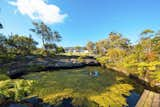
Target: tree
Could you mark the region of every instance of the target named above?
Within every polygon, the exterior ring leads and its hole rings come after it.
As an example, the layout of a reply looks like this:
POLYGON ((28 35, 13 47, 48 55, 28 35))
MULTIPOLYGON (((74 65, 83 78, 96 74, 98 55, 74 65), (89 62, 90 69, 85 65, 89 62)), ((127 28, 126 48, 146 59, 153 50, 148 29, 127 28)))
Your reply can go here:
POLYGON ((124 50, 117 48, 112 48, 107 51, 107 55, 105 56, 109 57, 109 59, 110 61, 115 63, 116 62, 122 61, 123 57, 127 54, 126 53, 124 50))
POLYGON ((77 46, 74 48, 78 51, 80 51, 81 47, 82 46, 77 46))
POLYGON ((56 45, 55 42, 60 42, 62 38, 60 34, 58 33, 60 32, 55 31, 53 32, 50 27, 49 27, 45 24, 43 22, 37 23, 38 22, 33 22, 34 28, 35 29, 30 29, 30 30, 40 36, 41 36, 43 46, 47 53, 48 53, 48 49, 52 49, 50 48, 53 47, 56 45))
POLYGON ((154 32, 152 29, 144 29, 146 30, 142 31, 140 35, 142 36, 151 37, 154 32))
POLYGON ((112 31, 109 35, 108 41, 109 39, 109 44, 107 44, 111 46, 109 47, 115 48, 128 49, 130 46, 130 40, 126 38, 122 37, 122 34, 113 32, 112 31))
POLYGON ((115 41, 121 38, 121 34, 120 33, 112 32, 109 34, 109 40, 111 41, 115 41))
POLYGON ((38 35, 40 35, 42 40, 42 43, 45 49, 45 41, 49 41, 49 40, 53 39, 53 33, 49 27, 42 22, 40 23, 34 22, 31 24, 33 24, 35 28, 34 29, 30 29, 30 30, 38 35))
POLYGON ((46 50, 55 50, 56 52, 57 46, 56 44, 52 44, 46 43, 48 44, 44 44, 46 50))
POLYGON ((7 53, 7 49, 6 45, 7 39, 3 34, 0 34, 0 54, 6 54, 7 53))
POLYGON ((56 49, 56 53, 65 53, 65 51, 63 47, 57 47, 56 49))
POLYGON ((152 40, 153 51, 157 52, 157 54, 160 54, 160 36, 155 36, 152 40))
POLYGON ((53 36, 54 40, 54 41, 59 42, 63 39, 62 38, 60 34, 58 33, 60 32, 55 31, 53 36))
POLYGON ((145 60, 145 55, 143 51, 143 46, 139 43, 134 46, 133 47, 132 52, 136 57, 135 56, 136 59, 134 60, 138 60, 136 61, 141 62, 145 60))
POLYGON ((154 59, 153 57, 155 56, 156 57, 154 54, 152 44, 152 38, 151 37, 155 36, 153 35, 154 31, 150 29, 147 29, 145 30, 141 33, 142 38, 141 36, 140 43, 138 44, 141 44, 143 48, 143 52, 144 52, 148 61, 150 60, 151 62, 153 58, 154 59))
POLYGON ((96 45, 96 49, 99 54, 104 55, 106 54, 108 49, 115 48, 119 48, 125 50, 129 50, 130 46, 131 48, 130 40, 126 38, 122 37, 123 36, 119 33, 112 32, 110 33, 108 38, 97 42, 96 45))
POLYGON ((96 49, 97 53, 101 55, 105 55, 107 51, 108 48, 109 50, 110 46, 108 45, 109 43, 110 42, 106 39, 99 41, 94 45, 96 45, 96 49))
POLYGON ((30 52, 33 51, 36 47, 37 44, 39 44, 30 37, 20 36, 16 34, 17 35, 12 35, 8 38, 7 42, 9 51, 12 53, 23 55, 27 55, 32 53, 30 52))
POLYGON ((87 50, 91 52, 93 52, 95 48, 95 44, 93 42, 89 41, 86 46, 87 50))
POLYGON ((3 26, 1 22, 0 25, 0 29, 3 29, 3 26))

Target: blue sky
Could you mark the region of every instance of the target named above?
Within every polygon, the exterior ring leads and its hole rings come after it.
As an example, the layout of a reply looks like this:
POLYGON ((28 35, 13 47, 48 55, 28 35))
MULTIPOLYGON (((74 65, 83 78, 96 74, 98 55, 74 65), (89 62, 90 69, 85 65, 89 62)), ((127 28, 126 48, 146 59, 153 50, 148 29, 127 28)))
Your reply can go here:
MULTIPOLYGON (((63 38, 62 42, 59 44, 65 47, 78 45, 83 46, 89 41, 97 41, 106 38, 111 31, 123 33, 122 34, 126 37, 132 40, 132 42, 136 42, 141 31, 145 29, 150 28, 156 31, 160 29, 160 13, 159 15, 160 7, 160 0, 45 0, 45 5, 52 5, 59 9, 59 11, 54 10, 49 12, 42 13, 42 15, 49 15, 45 13, 52 14, 50 19, 47 17, 42 18, 32 17, 27 14, 22 14, 23 12, 18 9, 18 1, 24 1, 22 0, 0 0, 0 6, 1 10, 0 15, 0 20, 4 25, 4 29, 0 31, 1 32, 7 35, 11 33, 11 32, 16 33, 23 35, 27 35, 30 33, 28 29, 32 28, 32 20, 42 20, 46 22, 52 29, 59 31, 63 38), (54 16, 58 16, 54 19, 54 16)), ((37 35, 33 35, 34 39, 40 42, 40 38, 37 35)), ((44 8, 42 11, 48 8, 44 8)), ((26 9, 25 12, 29 12, 26 9)), ((34 0, 28 0, 31 1, 36 1, 34 0)), ((37 0, 42 1, 44 0, 37 0)))

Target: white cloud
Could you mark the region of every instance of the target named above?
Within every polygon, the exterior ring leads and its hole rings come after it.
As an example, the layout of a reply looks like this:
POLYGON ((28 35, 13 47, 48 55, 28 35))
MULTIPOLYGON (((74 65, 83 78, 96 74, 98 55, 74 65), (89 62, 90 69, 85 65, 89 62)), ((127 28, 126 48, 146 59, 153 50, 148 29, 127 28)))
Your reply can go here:
POLYGON ((56 23, 60 23, 64 21, 64 20, 67 15, 68 14, 61 14, 60 12, 60 8, 55 5, 52 4, 52 5, 46 3, 45 0, 17 0, 15 1, 10 1, 9 4, 10 4, 17 7, 17 8, 20 12, 20 13, 24 15, 28 15, 32 20, 40 20, 44 22, 45 23, 52 24, 56 23))

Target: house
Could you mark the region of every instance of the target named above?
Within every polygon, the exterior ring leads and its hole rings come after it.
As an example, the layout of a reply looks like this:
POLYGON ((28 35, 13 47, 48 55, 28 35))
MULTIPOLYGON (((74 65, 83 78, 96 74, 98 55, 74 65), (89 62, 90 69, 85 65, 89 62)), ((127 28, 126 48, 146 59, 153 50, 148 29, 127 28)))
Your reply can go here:
POLYGON ((75 53, 89 53, 89 51, 83 47, 82 47, 78 49, 75 47, 66 47, 65 50, 66 53, 70 52, 75 53))

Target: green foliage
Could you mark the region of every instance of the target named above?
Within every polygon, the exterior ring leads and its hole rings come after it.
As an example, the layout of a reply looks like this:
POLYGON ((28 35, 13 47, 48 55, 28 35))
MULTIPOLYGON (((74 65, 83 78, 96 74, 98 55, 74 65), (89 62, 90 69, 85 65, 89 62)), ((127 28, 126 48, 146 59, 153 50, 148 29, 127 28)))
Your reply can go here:
MULTIPOLYGON (((117 74, 116 72, 109 71, 107 72, 103 69, 99 67, 85 67, 87 68, 72 70, 63 70, 51 72, 46 72, 34 73, 23 76, 23 78, 31 80, 35 80, 38 81, 34 84, 33 89, 33 95, 37 95, 39 97, 43 99, 43 101, 48 102, 52 104, 59 104, 64 99, 72 98, 72 104, 77 107, 99 107, 97 106, 107 107, 107 105, 110 105, 114 107, 116 107, 112 105, 127 105, 125 96, 129 96, 130 95, 130 91, 134 89, 135 85, 131 82, 130 82, 128 78, 117 74), (89 74, 94 71, 99 71, 99 76, 97 77, 93 77, 89 74), (104 98, 106 100, 101 100, 104 98)), ((137 89, 140 87, 139 85, 135 88, 137 89)))
POLYGON ((92 101, 91 101, 85 97, 82 97, 81 96, 73 98, 72 103, 73 106, 76 107, 99 107, 98 104, 97 104, 92 101))
POLYGON ((93 42, 89 41, 86 46, 86 48, 89 52, 93 52, 95 49, 95 44, 93 42))
POLYGON ((32 53, 33 55, 46 56, 50 55, 50 57, 55 56, 55 52, 52 50, 47 50, 47 51, 42 48, 37 48, 37 49, 32 51, 32 53))
POLYGON ((49 27, 45 24, 43 22, 37 23, 39 22, 33 22, 34 28, 35 29, 30 29, 30 30, 40 36, 41 36, 42 40, 42 44, 43 44, 45 50, 52 48, 54 48, 52 47, 56 45, 54 45, 55 43, 53 42, 57 42, 61 41, 62 38, 60 34, 58 33, 60 32, 55 31, 53 32, 50 27, 49 27))
POLYGON ((140 34, 142 35, 146 35, 154 33, 155 32, 151 29, 146 29, 140 34))
MULTIPOLYGON (((0 81, 0 100, 3 96, 3 98, 7 98, 12 100, 15 101, 19 101, 23 99, 25 97, 30 93, 31 93, 32 87, 32 86, 34 82, 33 80, 3 80, 5 81, 0 81)), ((1 103, 3 102, 1 101, 0 101, 1 103)))
POLYGON ((56 53, 65 53, 65 51, 63 47, 57 47, 56 49, 56 53))
POLYGON ((13 35, 11 34, 8 38, 2 34, 0 34, 0 56, 1 62, 6 61, 11 58, 10 57, 10 56, 17 55, 22 55, 24 56, 32 54, 37 55, 41 55, 45 56, 48 55, 52 56, 56 53, 60 53, 65 51, 64 50, 62 47, 58 47, 55 43, 61 41, 62 37, 60 35, 57 31, 52 32, 52 31, 48 26, 43 23, 36 23, 36 22, 32 24, 35 26, 35 29, 32 29, 30 30, 41 36, 42 38, 44 49, 45 50, 39 49, 37 51, 36 47, 37 49, 36 45, 38 44, 37 42, 33 40, 31 34, 29 37, 18 35, 19 34, 13 35))
POLYGON ((101 95, 91 96, 90 100, 91 99, 93 101, 94 101, 100 105, 98 106, 105 107, 118 107, 127 106, 126 100, 123 96, 123 95, 128 96, 130 95, 130 92, 128 91, 133 90, 133 87, 131 85, 127 84, 117 84, 115 85, 114 85, 108 88, 106 92, 99 94, 101 95))
POLYGON ((105 56, 109 57, 110 62, 115 62, 122 61, 123 57, 127 54, 126 53, 124 50, 117 48, 111 48, 113 49, 108 49, 107 55, 105 56))
POLYGON ((10 36, 8 40, 7 41, 8 47, 8 51, 11 53, 23 55, 26 55, 31 54, 31 50, 32 51, 36 48, 37 42, 35 42, 30 36, 29 38, 24 36, 14 35, 15 36, 10 36))
POLYGON ((106 51, 109 47, 108 43, 109 45, 109 41, 107 40, 100 40, 102 41, 98 41, 96 44, 96 49, 97 53, 101 55, 105 55, 106 53, 106 51))
POLYGON ((156 35, 152 40, 152 45, 153 51, 157 53, 158 54, 160 54, 160 36, 158 36, 156 35))
POLYGON ((81 46, 76 46, 75 48, 78 52, 82 47, 81 46))
POLYGON ((151 85, 153 86, 157 84, 158 83, 160 83, 160 71, 155 71, 157 72, 150 72, 150 80, 151 78, 150 82, 151 80, 151 85))
POLYGON ((32 51, 33 56, 34 55, 46 56, 47 54, 45 50, 41 48, 38 48, 32 51))
MULTIPOLYGON (((137 76, 149 82, 155 81, 158 83, 156 75, 158 72, 160 68, 159 66, 160 60, 160 40, 159 31, 156 35, 153 30, 149 29, 145 29, 141 34, 142 37, 140 39, 138 43, 131 45, 130 42, 127 38, 121 37, 123 36, 119 33, 112 32, 110 33, 108 38, 100 41, 96 43, 96 49, 101 57, 98 57, 97 60, 98 61, 104 66, 105 65, 119 69, 123 71, 128 71, 128 72, 137 76)), ((153 83, 156 84, 155 82, 153 83)))
POLYGON ((103 57, 99 57, 98 56, 97 61, 102 65, 108 64, 107 63, 109 59, 109 57, 104 56, 103 57))
POLYGON ((98 53, 99 54, 101 55, 105 55, 108 51, 108 49, 117 48, 125 50, 128 50, 130 47, 130 40, 126 39, 128 38, 121 37, 123 36, 119 33, 112 32, 110 33, 108 38, 97 42, 96 45, 96 49, 98 53))
MULTIPOLYGON (((157 71, 157 67, 160 66, 160 62, 155 61, 153 62, 147 63, 145 62, 137 63, 130 65, 132 66, 136 67, 134 68, 137 69, 137 74, 138 72, 141 77, 144 76, 145 76, 146 72, 148 74, 151 72, 156 72, 157 71)), ((136 72, 135 71, 135 73, 136 73, 136 72)))
POLYGON ((57 47, 56 44, 52 44, 46 43, 48 44, 44 44, 45 49, 48 50, 56 50, 57 47))
POLYGON ((109 39, 109 44, 107 45, 110 45, 110 48, 121 48, 125 49, 129 48, 130 42, 131 41, 126 38, 124 38, 123 39, 122 34, 114 32, 111 32, 109 35, 108 41, 109 39))
POLYGON ((84 58, 85 57, 81 56, 77 59, 78 61, 79 62, 84 62, 84 58))

